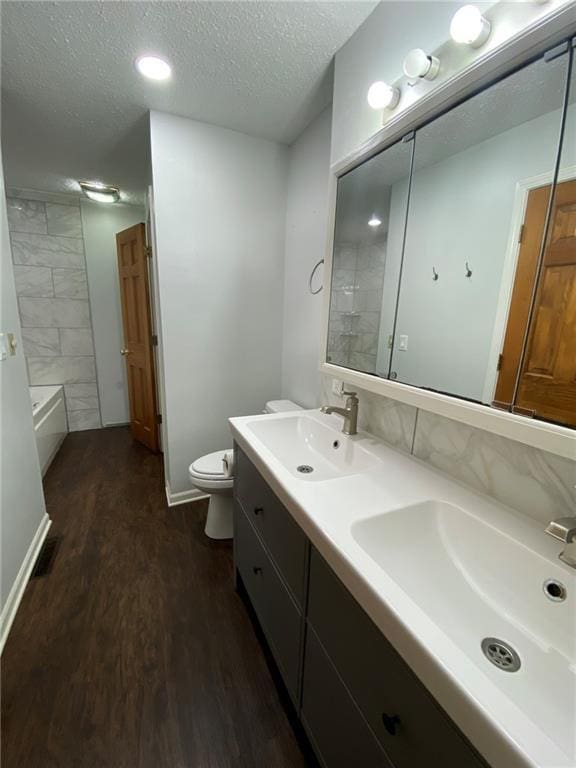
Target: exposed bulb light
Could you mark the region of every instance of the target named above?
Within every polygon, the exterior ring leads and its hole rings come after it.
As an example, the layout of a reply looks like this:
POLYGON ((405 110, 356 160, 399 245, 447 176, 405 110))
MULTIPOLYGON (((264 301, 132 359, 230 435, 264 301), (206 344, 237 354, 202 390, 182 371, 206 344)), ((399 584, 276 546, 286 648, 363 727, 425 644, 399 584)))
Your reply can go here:
POLYGON ((367 101, 371 108, 376 109, 393 109, 398 103, 400 96, 400 90, 381 81, 375 81, 370 87, 367 94, 367 101))
POLYGON ((382 222, 375 213, 374 213, 368 222, 369 226, 374 228, 379 227, 382 223, 382 222))
POLYGON ((453 16, 450 27, 450 35, 455 42, 469 45, 475 48, 480 47, 488 38, 490 34, 491 28, 490 22, 484 17, 476 6, 472 5, 465 5, 458 10, 453 16))
POLYGON ((171 67, 166 61, 158 57, 152 56, 141 56, 136 60, 135 65, 140 74, 149 79, 160 81, 168 79, 171 75, 171 67))
POLYGON ((416 83, 419 79, 431 80, 435 79, 439 71, 440 65, 439 59, 431 55, 426 54, 424 50, 416 48, 410 51, 404 60, 403 67, 404 73, 412 84, 416 83))
POLYGON ((108 203, 114 203, 119 201, 120 197, 119 189, 117 187, 105 185, 99 182, 79 182, 79 185, 84 195, 89 199, 97 202, 108 203))

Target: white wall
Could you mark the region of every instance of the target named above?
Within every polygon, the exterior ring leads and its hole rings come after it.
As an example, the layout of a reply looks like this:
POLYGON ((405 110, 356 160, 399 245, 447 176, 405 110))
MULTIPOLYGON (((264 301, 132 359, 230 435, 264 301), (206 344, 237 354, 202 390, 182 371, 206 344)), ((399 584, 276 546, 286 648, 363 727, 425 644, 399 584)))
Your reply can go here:
POLYGON ((115 237, 116 233, 145 220, 144 207, 120 204, 110 205, 81 200, 81 210, 89 293, 90 297, 98 386, 103 427, 129 422, 129 409, 125 366, 120 351, 123 346, 123 333, 115 237))
POLYGON ((151 112, 151 148, 161 333, 163 350, 165 405, 169 489, 174 494, 189 490, 188 465, 198 456, 232 445, 227 417, 260 412, 266 400, 278 397, 281 389, 281 363, 284 247, 287 161, 287 148, 274 143, 210 125, 157 112, 151 112))
POLYGON ((14 606, 14 589, 18 588, 16 579, 37 533, 46 520, 40 469, 33 426, 31 405, 23 351, 15 287, 11 260, 3 176, 0 159, 0 219, 1 241, 1 284, 0 331, 16 333, 17 340, 17 354, 0 361, 1 433, 1 504, 0 508, 1 562, 1 595, 2 617, 1 628, 2 640, 14 606))
MULTIPOLYGON (((314 265, 325 256, 330 150, 331 110, 327 109, 304 131, 290 149, 287 195, 284 282, 284 321, 282 351, 282 396, 307 407, 317 407, 320 379, 319 369, 321 314, 324 294, 311 295, 309 291, 309 276, 314 265)), ((323 281, 323 267, 316 272, 315 288, 323 281)))

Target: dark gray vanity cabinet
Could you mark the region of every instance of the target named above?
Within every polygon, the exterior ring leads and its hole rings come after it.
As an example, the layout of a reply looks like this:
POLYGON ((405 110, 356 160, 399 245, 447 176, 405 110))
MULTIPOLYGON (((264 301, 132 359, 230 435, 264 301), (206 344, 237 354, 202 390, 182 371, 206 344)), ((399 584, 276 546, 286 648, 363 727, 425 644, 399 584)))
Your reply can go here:
POLYGON ((320 763, 326 768, 424 768, 431 765, 446 768, 486 768, 486 765, 319 554, 309 543, 303 532, 244 453, 237 448, 235 490, 235 565, 267 640, 285 684, 320 763))

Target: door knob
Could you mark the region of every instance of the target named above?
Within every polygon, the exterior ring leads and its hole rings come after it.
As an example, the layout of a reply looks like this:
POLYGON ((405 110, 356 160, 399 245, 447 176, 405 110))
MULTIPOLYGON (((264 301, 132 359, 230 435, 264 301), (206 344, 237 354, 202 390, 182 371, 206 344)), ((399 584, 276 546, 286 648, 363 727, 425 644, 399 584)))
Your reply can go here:
POLYGON ((121 349, 121 354, 124 356, 128 355, 130 352, 130 350, 125 348, 126 349, 121 349))

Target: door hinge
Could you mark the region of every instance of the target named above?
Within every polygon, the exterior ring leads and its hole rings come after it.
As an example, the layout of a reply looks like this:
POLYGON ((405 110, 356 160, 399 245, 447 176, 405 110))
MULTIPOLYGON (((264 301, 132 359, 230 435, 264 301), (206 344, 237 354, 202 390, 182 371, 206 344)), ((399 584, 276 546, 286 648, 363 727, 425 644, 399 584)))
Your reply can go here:
POLYGON ((152 334, 151 338, 151 342, 152 346, 158 346, 158 337, 156 334, 152 334))
POLYGON ((523 241, 525 232, 525 224, 522 224, 520 230, 518 237, 518 242, 520 245, 523 241))
POLYGON ((500 371, 502 367, 503 361, 503 354, 499 354, 497 365, 497 371, 500 371))
POLYGON ((162 424, 162 414, 157 414, 156 417, 156 423, 158 424, 162 424))
POLYGON ((152 258, 152 249, 150 245, 146 245, 145 248, 145 253, 148 258, 152 258))

